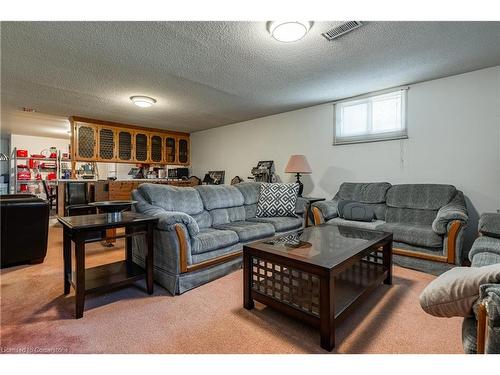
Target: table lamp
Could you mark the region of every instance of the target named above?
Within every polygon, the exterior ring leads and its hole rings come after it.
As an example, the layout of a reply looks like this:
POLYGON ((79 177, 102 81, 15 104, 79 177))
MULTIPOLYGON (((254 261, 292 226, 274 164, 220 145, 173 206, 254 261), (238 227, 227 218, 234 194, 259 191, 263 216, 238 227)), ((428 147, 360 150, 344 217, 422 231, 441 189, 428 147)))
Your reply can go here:
POLYGON ((300 182, 300 177, 301 173, 304 174, 308 174, 312 172, 310 167, 305 156, 303 155, 291 155, 291 156, 287 164, 285 169, 285 173, 296 173, 297 182, 299 186, 298 196, 302 196, 303 189, 303 185, 301 181, 300 182))

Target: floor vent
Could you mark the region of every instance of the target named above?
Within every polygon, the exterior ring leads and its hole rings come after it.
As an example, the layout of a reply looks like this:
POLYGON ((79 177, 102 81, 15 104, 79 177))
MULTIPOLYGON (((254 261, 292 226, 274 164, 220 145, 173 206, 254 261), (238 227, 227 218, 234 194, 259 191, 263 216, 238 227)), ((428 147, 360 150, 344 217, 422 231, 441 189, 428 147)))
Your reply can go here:
POLYGON ((363 25, 360 21, 348 21, 344 23, 327 31, 327 32, 320 34, 324 37, 329 41, 331 41, 339 37, 360 27, 363 25))

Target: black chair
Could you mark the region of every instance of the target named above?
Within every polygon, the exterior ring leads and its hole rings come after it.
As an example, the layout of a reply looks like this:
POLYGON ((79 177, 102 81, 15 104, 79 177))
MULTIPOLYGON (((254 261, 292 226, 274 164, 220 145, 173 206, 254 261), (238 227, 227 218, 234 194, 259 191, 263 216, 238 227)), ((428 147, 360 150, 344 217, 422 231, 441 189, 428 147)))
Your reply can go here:
POLYGON ((72 216, 94 214, 98 213, 95 206, 89 205, 88 192, 88 187, 87 182, 69 182, 65 184, 65 216, 72 216))
POLYGON ((1 243, 0 262, 1 267, 11 266, 23 263, 39 263, 43 262, 47 252, 48 231, 49 221, 49 205, 47 201, 28 194, 17 194, 13 195, 4 195, 0 196, 1 243))
POLYGON ((54 190, 48 185, 47 181, 44 180, 42 181, 43 185, 44 191, 46 195, 47 199, 49 203, 49 208, 51 209, 53 208, 53 204, 56 199, 57 196, 56 193, 51 192, 54 190))

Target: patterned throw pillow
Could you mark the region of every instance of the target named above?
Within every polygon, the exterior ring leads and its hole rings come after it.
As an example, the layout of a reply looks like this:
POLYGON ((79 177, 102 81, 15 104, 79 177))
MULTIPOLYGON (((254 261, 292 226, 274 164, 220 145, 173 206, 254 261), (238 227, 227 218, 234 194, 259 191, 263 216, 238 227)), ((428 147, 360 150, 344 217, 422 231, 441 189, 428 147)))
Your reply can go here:
POLYGON ((297 183, 263 183, 261 186, 259 199, 257 208, 256 217, 280 217, 287 216, 296 217, 295 212, 295 208, 298 194, 299 186, 297 183))

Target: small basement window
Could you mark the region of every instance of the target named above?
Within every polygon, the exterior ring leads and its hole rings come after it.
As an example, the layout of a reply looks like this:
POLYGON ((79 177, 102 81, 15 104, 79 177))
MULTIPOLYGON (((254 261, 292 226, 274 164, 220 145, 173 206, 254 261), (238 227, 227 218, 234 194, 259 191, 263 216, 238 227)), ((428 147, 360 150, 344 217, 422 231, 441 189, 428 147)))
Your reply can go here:
POLYGON ((334 134, 334 145, 399 139, 408 138, 406 122, 406 106, 407 88, 378 94, 368 95, 334 103, 335 111, 334 134))

